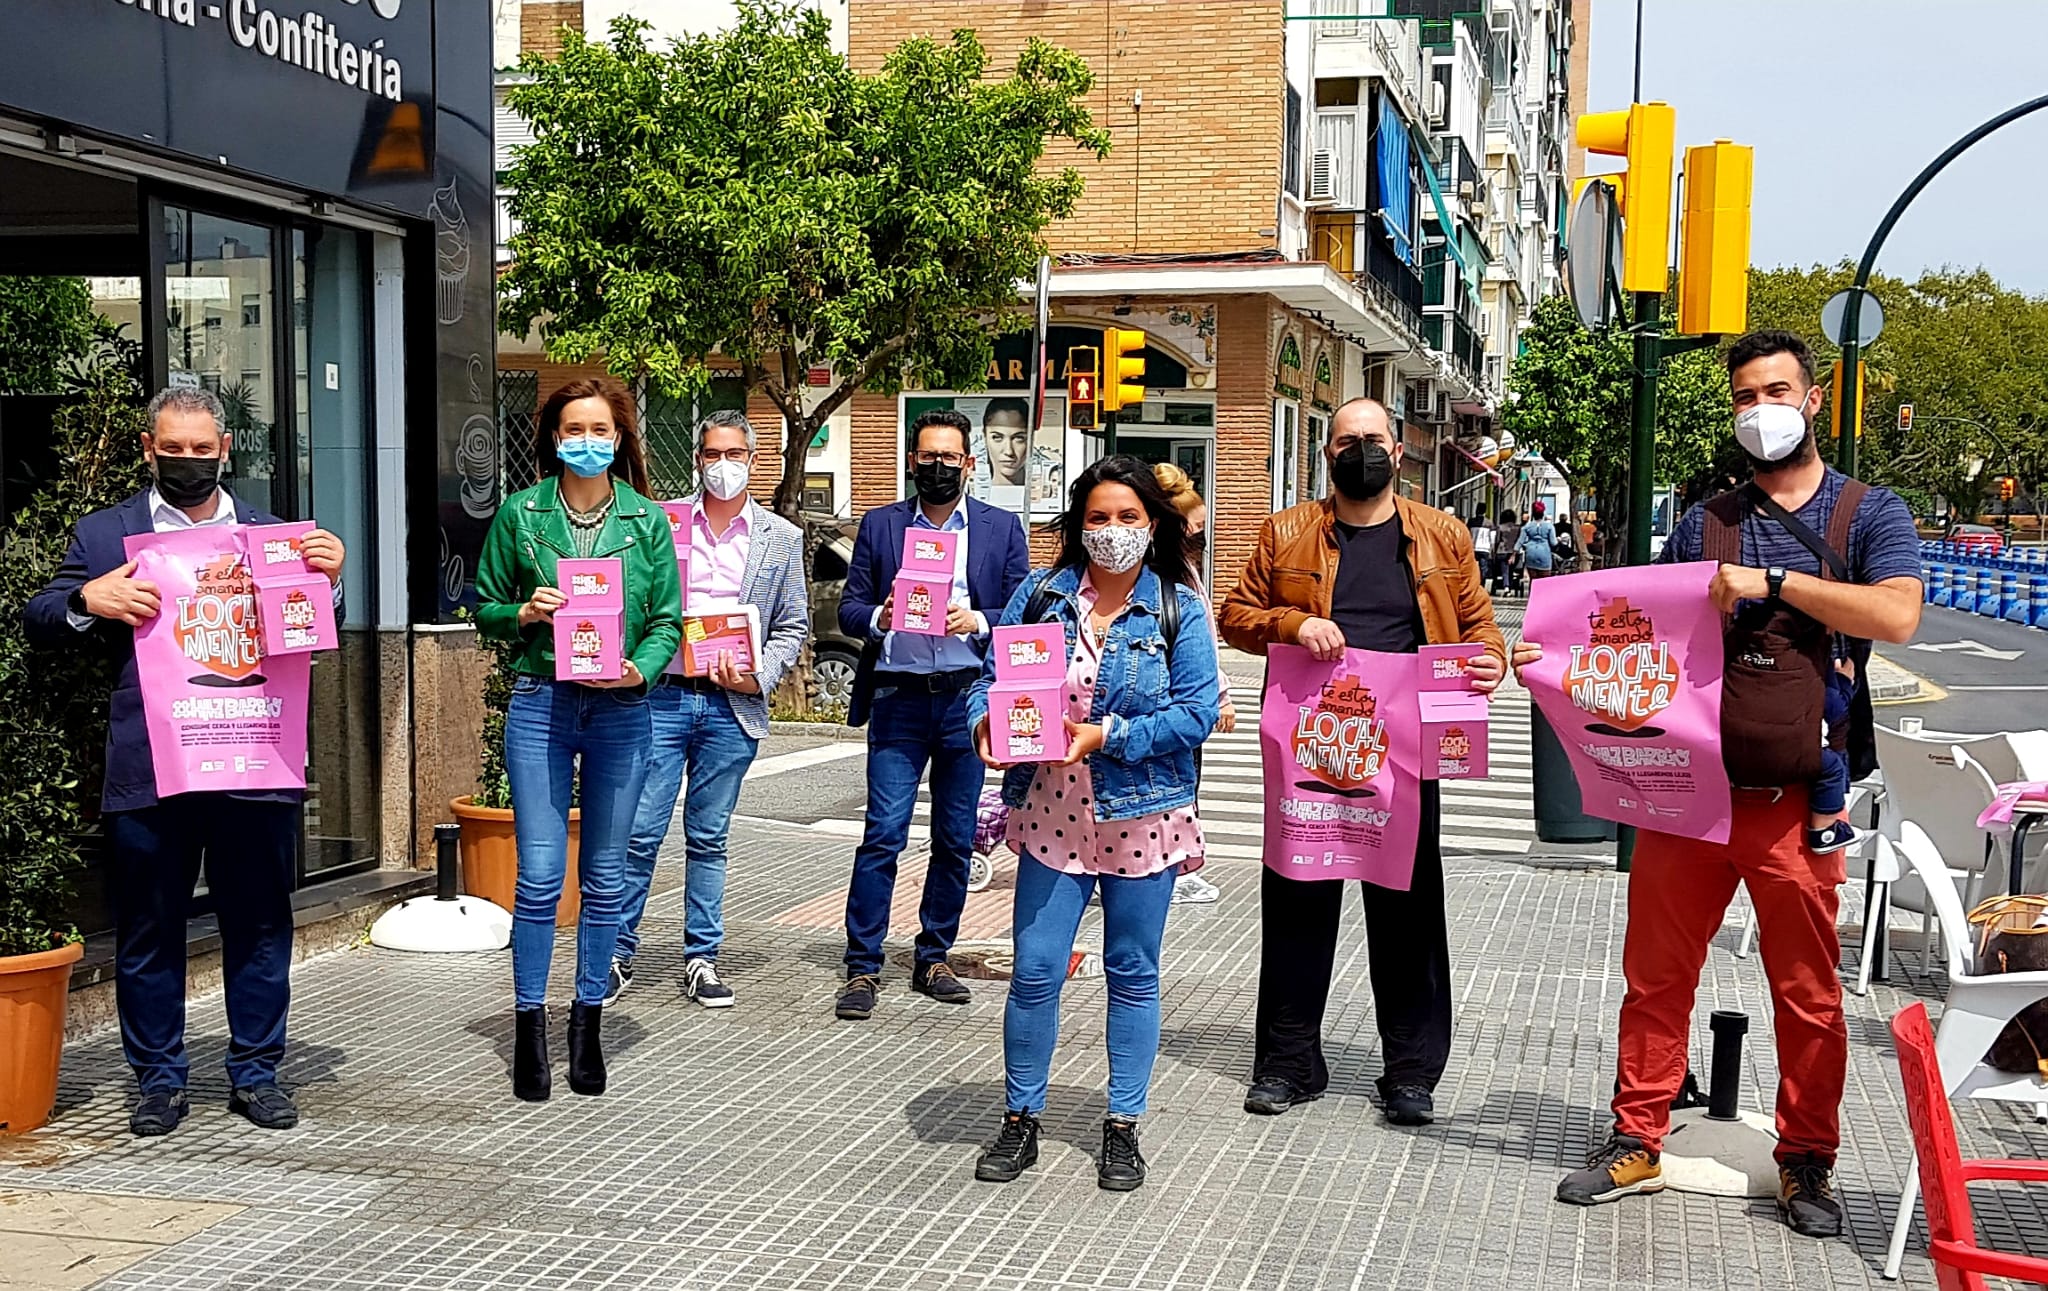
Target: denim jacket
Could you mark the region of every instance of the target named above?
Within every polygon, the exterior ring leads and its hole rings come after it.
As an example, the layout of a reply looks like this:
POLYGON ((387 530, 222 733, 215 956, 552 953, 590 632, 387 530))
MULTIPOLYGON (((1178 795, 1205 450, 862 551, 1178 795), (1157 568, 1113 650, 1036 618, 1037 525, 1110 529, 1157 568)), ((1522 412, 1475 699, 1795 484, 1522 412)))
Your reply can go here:
MULTIPOLYGON (((1095 792, 1094 810, 1097 821, 1127 819, 1194 804, 1197 784, 1194 753, 1212 731, 1219 716, 1218 661, 1206 605, 1190 588, 1176 585, 1180 623, 1170 656, 1160 630, 1161 580, 1146 567, 1130 595, 1130 609, 1112 625, 1102 647, 1101 663, 1092 701, 1091 720, 1104 725, 1104 746, 1088 759, 1095 792)), ((1071 661, 1084 611, 1078 596, 1083 569, 1067 567, 1032 573, 1013 596, 998 623, 1019 624, 1032 594, 1043 583, 1054 593, 1046 616, 1063 624, 1071 661)), ((987 720, 995 657, 992 650, 967 698, 970 729, 987 720)), ((1015 766, 1004 777, 1002 797, 1011 808, 1021 807, 1041 763, 1015 766)))

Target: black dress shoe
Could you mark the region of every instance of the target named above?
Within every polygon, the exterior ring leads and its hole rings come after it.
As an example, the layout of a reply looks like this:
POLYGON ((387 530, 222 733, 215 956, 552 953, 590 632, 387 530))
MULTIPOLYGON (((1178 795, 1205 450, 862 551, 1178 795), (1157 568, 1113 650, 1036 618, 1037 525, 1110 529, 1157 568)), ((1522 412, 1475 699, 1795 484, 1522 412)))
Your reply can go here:
POLYGON ((1244 1103, 1245 1112, 1261 1115, 1279 1115, 1298 1104, 1313 1101, 1322 1097, 1321 1092, 1310 1092, 1285 1077, 1273 1077, 1257 1081, 1250 1088, 1244 1103))
POLYGON ((229 1106, 231 1111, 261 1128, 277 1130, 291 1129, 297 1126, 299 1118, 298 1111, 291 1099, 275 1084, 237 1088, 232 1091, 229 1106))
POLYGON ((546 1010, 543 1005, 515 1010, 515 1044, 513 1060, 513 1085, 515 1096, 524 1101, 547 1101, 551 1094, 551 1077, 546 1010))
POLYGON ((1432 1124, 1434 1117, 1432 1090, 1417 1084, 1396 1085, 1384 1095, 1384 1116, 1389 1123, 1399 1126, 1422 1126, 1432 1124))
POLYGON ((918 966, 913 972, 912 989, 941 1003, 966 1004, 971 1000, 971 991, 954 973, 949 964, 942 962, 918 966))
POLYGON ((1112 1117, 1105 1119, 1102 1152, 1098 1162, 1098 1185, 1103 1190, 1125 1192, 1136 1190, 1145 1182, 1146 1162, 1139 1150, 1136 1123, 1112 1117))
POLYGON ((1006 1183, 1013 1181, 1038 1161, 1040 1125, 1038 1118, 1026 1112, 1008 1111, 1005 1115, 996 1141, 981 1156, 976 1167, 975 1178, 980 1181, 1006 1183))
POLYGON ((602 1006, 576 1002, 572 1007, 567 1033, 568 1051, 568 1079, 571 1090, 578 1094, 596 1096, 606 1092, 607 1075, 600 1037, 602 1006))
POLYGON ((189 1112, 189 1104, 186 1092, 182 1089, 145 1092, 131 1115, 130 1124, 131 1134, 140 1137, 154 1137, 167 1135, 179 1125, 189 1112))
POLYGON ((855 974, 848 979, 841 988, 835 1001, 835 1016, 842 1020, 865 1020, 871 1017, 876 1004, 878 980, 873 974, 855 974))

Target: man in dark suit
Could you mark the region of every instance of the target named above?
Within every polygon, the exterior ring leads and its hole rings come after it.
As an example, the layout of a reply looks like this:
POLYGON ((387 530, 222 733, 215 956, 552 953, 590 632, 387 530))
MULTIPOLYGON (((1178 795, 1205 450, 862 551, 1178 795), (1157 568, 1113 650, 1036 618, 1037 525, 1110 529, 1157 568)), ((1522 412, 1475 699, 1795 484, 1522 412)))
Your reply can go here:
POLYGON ((912 989, 944 1003, 965 1004, 971 995, 946 964, 964 906, 983 771, 966 718, 966 691, 981 673, 990 627, 1029 572, 1028 544, 1017 516, 962 495, 976 463, 968 442, 970 422, 958 412, 938 410, 921 413, 910 426, 906 460, 917 497, 869 511, 862 519, 839 611, 842 631, 866 642, 851 699, 849 721, 869 725, 868 804, 863 840, 856 854, 847 903, 846 981, 834 1010, 841 1019, 866 1019, 873 1011, 899 856, 907 842, 920 780, 929 762, 932 788, 931 851, 920 914, 912 989), (914 527, 962 534, 947 608, 947 636, 889 632, 893 606, 892 585, 901 563, 904 533, 914 527))
MULTIPOLYGON (((187 909, 203 860, 220 930, 230 1041, 227 1056, 231 1109, 262 1128, 287 1129, 297 1124, 297 1109, 275 1081, 285 1043, 293 926, 291 896, 301 793, 297 791, 195 792, 158 799, 132 633, 162 608, 156 584, 135 578, 136 566, 123 551, 126 536, 212 525, 274 523, 276 519, 230 496, 219 484, 231 449, 220 400, 202 388, 171 388, 151 400, 141 441, 153 485, 119 505, 82 518, 58 574, 25 608, 30 638, 49 648, 76 649, 89 638, 116 652, 121 669, 112 695, 102 808, 111 849, 117 920, 117 1003, 126 1055, 142 1093, 130 1123, 136 1136, 167 1135, 188 1114, 185 1009, 187 909)), ((302 540, 307 565, 338 585, 344 550, 335 535, 316 529, 302 540)))

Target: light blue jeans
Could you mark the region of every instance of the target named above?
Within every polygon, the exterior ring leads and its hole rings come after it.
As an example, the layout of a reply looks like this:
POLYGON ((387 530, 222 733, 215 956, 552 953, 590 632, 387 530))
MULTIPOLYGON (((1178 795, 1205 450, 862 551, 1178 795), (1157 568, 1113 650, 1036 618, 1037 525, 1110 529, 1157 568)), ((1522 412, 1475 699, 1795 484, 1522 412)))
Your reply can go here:
POLYGON ((516 1008, 544 1005, 555 936, 555 911, 566 876, 568 815, 580 759, 580 847, 578 861, 582 903, 577 936, 576 1000, 588 1004, 602 1004, 616 938, 626 846, 647 768, 651 731, 647 698, 624 689, 600 689, 524 675, 516 679, 507 715, 504 745, 519 853, 512 940, 516 1008))
POLYGON ((746 773, 756 756, 758 741, 745 733, 724 693, 707 693, 671 684, 656 684, 648 699, 652 723, 651 759, 627 846, 616 955, 635 955, 639 945, 638 929, 645 910, 658 853, 666 837, 687 774, 687 795, 683 801, 686 856, 684 958, 716 959, 723 941, 722 900, 725 882, 729 825, 746 773))
POLYGON ((1139 878, 1068 874, 1049 868, 1027 855, 1020 859, 1013 918, 1015 967, 1004 1014, 1006 1109, 1039 1115, 1045 1107, 1051 1062, 1058 1035, 1059 1001, 1079 925, 1098 882, 1102 892, 1105 973, 1108 991, 1107 1042, 1110 1072, 1108 1103, 1111 1116, 1134 1119, 1144 1113, 1160 1033, 1159 958, 1177 866, 1139 878))

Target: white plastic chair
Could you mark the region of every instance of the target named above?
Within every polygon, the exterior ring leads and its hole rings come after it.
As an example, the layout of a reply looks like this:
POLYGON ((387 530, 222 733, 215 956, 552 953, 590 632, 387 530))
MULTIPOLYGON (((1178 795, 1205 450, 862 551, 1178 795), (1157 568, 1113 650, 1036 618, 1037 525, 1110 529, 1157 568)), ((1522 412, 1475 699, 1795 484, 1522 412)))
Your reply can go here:
MULTIPOLYGON (((1896 853, 1889 863, 1896 867, 1901 856, 1927 894, 1944 936, 1949 987, 1936 1031, 1936 1047, 1944 1087, 1951 1100, 1965 1097, 2034 1104, 2036 1117, 2048 1118, 2048 1082, 2037 1076, 2001 1072, 1983 1065, 1982 1056, 2009 1021, 2030 1005, 2048 997, 2048 972, 1979 975, 1965 910, 1946 863, 1925 831, 1909 819, 1899 823, 1899 843, 1880 837, 1879 853, 1896 853)), ((1907 1169, 1884 1270, 1886 1279, 1898 1278, 1912 1209, 1920 1196, 1917 1152, 1907 1169)))

